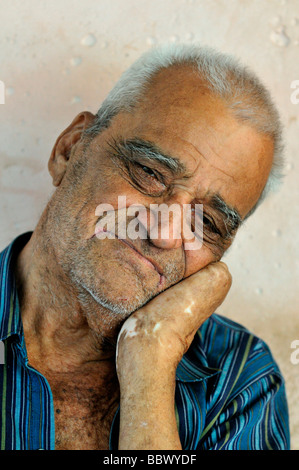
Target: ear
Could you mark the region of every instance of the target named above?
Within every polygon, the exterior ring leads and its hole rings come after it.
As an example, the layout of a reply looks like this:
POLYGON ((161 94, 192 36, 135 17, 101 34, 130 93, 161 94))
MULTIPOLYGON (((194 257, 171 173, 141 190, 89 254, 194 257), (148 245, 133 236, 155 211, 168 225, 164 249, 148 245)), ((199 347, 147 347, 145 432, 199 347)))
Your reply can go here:
POLYGON ((53 148, 48 164, 48 168, 49 172, 52 177, 54 186, 59 186, 64 176, 67 166, 70 154, 73 147, 81 138, 83 132, 91 123, 95 117, 92 113, 86 111, 79 114, 76 117, 72 122, 59 136, 53 148))

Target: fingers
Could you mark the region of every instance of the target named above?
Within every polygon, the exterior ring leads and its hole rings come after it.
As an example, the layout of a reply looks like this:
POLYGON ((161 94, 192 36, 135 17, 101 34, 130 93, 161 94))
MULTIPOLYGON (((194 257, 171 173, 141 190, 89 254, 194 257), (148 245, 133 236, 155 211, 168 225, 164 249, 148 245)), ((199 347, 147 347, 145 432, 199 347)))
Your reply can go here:
POLYGON ((203 307, 206 305, 207 309, 209 304, 215 308, 222 303, 230 288, 232 283, 232 277, 226 264, 222 262, 218 262, 209 265, 186 279, 186 283, 183 287, 189 289, 193 300, 203 307))
POLYGON ((184 318, 185 330, 192 329, 194 333, 201 325, 223 302, 232 284, 232 277, 228 269, 226 264, 222 262, 218 262, 210 265, 186 279, 186 284, 179 287, 185 290, 185 295, 182 295, 184 306, 181 311, 181 318, 184 318))
POLYGON ((118 345, 120 344, 121 356, 117 363, 135 360, 143 363, 150 357, 163 357, 170 365, 177 364, 190 345, 196 332, 202 324, 215 310, 223 301, 227 294, 231 285, 231 276, 225 263, 219 262, 210 265, 173 286, 160 294, 130 316, 126 321, 120 331, 118 345))
POLYGON ((218 263, 211 264, 165 291, 152 301, 167 306, 173 305, 172 306, 181 310, 189 306, 191 301, 193 301, 195 307, 203 309, 216 308, 223 301, 231 286, 232 278, 230 273, 225 263, 221 262, 216 262, 218 263))
POLYGON ((223 301, 229 291, 232 281, 231 275, 225 263, 219 262, 210 265, 173 286, 160 294, 140 310, 146 311, 146 315, 151 317, 154 321, 172 321, 174 326, 176 324, 180 331, 190 334, 190 330, 198 329, 205 319, 207 319, 223 301))

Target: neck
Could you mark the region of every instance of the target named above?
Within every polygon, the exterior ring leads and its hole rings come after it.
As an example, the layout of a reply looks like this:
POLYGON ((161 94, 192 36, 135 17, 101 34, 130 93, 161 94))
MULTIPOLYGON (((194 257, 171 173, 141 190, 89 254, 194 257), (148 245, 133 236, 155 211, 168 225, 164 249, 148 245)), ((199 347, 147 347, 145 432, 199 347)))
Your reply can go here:
POLYGON ((73 285, 59 265, 50 244, 41 242, 47 238, 43 236, 40 226, 38 226, 27 244, 18 256, 15 270, 22 320, 29 363, 39 370, 46 370, 53 373, 72 373, 82 370, 88 370, 101 363, 101 370, 109 369, 114 370, 116 341, 120 327, 120 322, 108 312, 106 308, 100 305, 85 291, 83 296, 80 287, 73 285), (91 328, 87 320, 90 310, 97 319, 97 331, 91 328))

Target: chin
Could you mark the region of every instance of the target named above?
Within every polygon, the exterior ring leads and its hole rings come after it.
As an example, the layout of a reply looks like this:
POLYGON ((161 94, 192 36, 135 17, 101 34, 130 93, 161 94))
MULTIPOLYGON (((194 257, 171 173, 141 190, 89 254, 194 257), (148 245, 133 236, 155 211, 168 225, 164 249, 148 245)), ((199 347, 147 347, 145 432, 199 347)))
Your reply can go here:
POLYGON ((77 287, 78 297, 84 307, 88 308, 89 310, 94 308, 94 302, 103 309, 107 309, 113 316, 117 315, 123 318, 129 315, 139 308, 140 308, 161 291, 162 287, 159 282, 159 276, 156 271, 145 269, 141 266, 132 264, 123 259, 105 258, 101 257, 96 265, 94 263, 95 256, 90 256, 83 257, 84 263, 80 260, 73 262, 71 268, 68 273, 71 280, 77 287))
POLYGON ((96 302, 99 307, 105 310, 114 317, 118 316, 121 320, 125 318, 141 307, 158 294, 156 287, 150 286, 145 287, 142 282, 134 280, 134 282, 118 283, 117 289, 114 282, 114 286, 106 284, 104 290, 102 282, 100 286, 94 285, 90 280, 86 281, 76 278, 76 283, 79 288, 78 298, 86 308, 90 307, 93 302, 96 302))

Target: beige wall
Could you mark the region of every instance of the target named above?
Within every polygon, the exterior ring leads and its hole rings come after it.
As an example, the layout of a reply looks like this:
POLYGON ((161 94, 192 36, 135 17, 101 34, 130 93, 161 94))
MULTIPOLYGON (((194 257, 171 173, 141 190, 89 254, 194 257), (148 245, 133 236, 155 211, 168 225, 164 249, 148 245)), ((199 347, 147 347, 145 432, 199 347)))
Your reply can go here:
POLYGON ((47 172, 47 161, 56 137, 81 110, 95 111, 122 71, 136 58, 153 44, 169 41, 200 42, 237 55, 260 75, 274 95, 286 126, 286 177, 281 192, 265 202, 240 231, 234 245, 225 258, 234 277, 233 287, 219 312, 245 325, 268 342, 285 376, 289 401, 293 449, 299 449, 299 364, 291 363, 291 341, 299 340, 298 229, 298 177, 299 105, 291 102, 291 82, 299 79, 299 0, 86 0, 82 1, 60 0, 3 0, 1 4, 0 55, 0 80, 5 83, 5 104, 0 105, 0 214, 1 220, 0 249, 4 248, 15 236, 34 227, 52 191, 51 182, 47 172))

